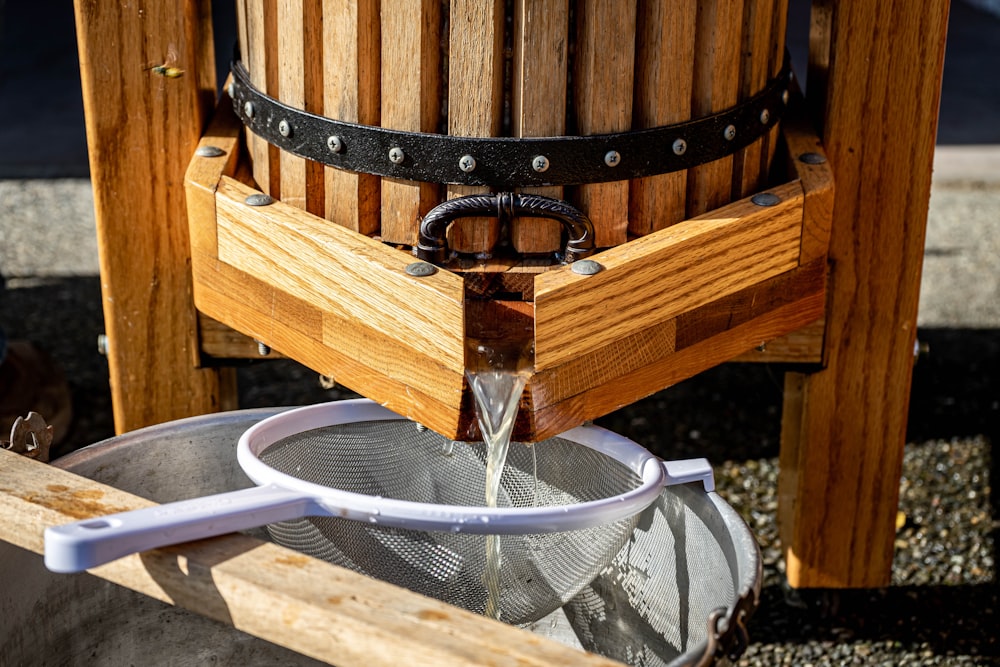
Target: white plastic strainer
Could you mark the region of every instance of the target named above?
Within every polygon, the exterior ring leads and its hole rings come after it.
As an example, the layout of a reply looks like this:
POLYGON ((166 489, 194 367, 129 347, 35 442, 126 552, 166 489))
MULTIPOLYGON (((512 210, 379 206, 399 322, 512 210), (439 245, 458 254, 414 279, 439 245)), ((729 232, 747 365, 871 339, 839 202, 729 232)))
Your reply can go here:
MULTIPOLYGON (((265 525, 278 543, 476 611, 483 611, 485 535, 501 535, 501 619, 522 624, 540 618, 568 600, 606 565, 632 532, 636 515, 655 500, 670 476, 663 463, 634 442, 598 427, 581 427, 536 445, 512 445, 501 487, 501 508, 484 507, 485 451, 480 443, 453 443, 363 398, 306 407, 281 413, 256 424, 245 432, 237 445, 237 461, 257 487, 48 528, 45 532, 45 563, 50 570, 64 573, 84 570, 138 551, 265 525)), ((705 463, 694 475, 704 474, 705 463)))

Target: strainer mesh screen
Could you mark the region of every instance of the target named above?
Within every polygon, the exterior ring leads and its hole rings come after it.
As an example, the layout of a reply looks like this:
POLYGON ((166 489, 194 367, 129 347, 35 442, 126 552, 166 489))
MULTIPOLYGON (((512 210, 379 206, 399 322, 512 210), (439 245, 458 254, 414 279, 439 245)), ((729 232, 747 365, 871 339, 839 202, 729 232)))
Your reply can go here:
MULTIPOLYGON (((303 432, 274 443, 261 452, 260 459, 274 469, 317 484, 367 495, 438 505, 485 506, 486 450, 482 443, 457 443, 401 419, 335 425, 303 432)), ((312 517, 268 526, 273 539, 279 544, 483 614, 488 593, 482 579, 486 561, 486 536, 451 531, 431 532, 402 529, 330 517, 312 517)), ((597 575, 633 531, 635 517, 593 528, 553 533, 497 536, 501 545, 500 620, 521 625, 539 619, 563 604, 597 575)), ((642 479, 628 467, 603 454, 566 438, 553 438, 534 445, 511 443, 501 482, 498 505, 502 507, 560 506, 617 496, 641 485, 642 479)))

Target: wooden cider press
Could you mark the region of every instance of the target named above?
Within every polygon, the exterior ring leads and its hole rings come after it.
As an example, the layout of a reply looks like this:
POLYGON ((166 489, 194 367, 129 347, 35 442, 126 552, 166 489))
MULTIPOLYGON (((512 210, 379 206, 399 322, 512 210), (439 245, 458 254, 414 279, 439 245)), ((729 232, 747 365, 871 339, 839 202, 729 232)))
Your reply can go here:
POLYGON ((301 14, 289 15, 291 3, 237 3, 239 47, 228 88, 187 172, 195 305, 206 315, 450 438, 478 440, 466 368, 476 363, 470 340, 533 347, 533 361, 513 435, 535 442, 612 411, 724 361, 752 357, 796 362, 821 339, 832 184, 820 142, 805 119, 784 52, 785 3, 759 1, 735 12, 724 3, 669 3, 529 2, 392 2, 301 4, 301 14))

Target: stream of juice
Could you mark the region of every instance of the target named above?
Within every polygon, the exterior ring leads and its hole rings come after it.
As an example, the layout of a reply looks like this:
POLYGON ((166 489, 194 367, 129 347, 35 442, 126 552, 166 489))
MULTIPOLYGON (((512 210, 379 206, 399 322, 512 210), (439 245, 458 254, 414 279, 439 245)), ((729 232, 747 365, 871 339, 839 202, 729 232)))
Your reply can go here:
MULTIPOLYGON (((511 359, 482 343, 475 348, 481 363, 471 365, 466 374, 476 405, 478 422, 487 453, 485 500, 488 507, 497 507, 501 478, 518 410, 518 404, 529 374, 521 365, 521 355, 510 355, 518 358, 511 359)), ((500 539, 498 535, 486 535, 486 564, 484 574, 484 583, 487 593, 484 614, 492 618, 500 619, 500 575, 502 560, 500 539)))

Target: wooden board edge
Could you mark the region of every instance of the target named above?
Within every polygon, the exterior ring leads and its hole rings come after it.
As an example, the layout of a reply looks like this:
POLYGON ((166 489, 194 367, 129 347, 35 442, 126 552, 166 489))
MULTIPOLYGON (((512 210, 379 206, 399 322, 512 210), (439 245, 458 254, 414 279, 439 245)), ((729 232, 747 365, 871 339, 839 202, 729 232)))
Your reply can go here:
POLYGON ((792 181, 769 190, 779 198, 774 206, 757 205, 748 198, 597 254, 592 258, 604 268, 591 277, 573 274, 571 266, 546 272, 535 277, 536 369, 554 368, 587 350, 601 347, 612 338, 625 338, 658 321, 665 321, 691 309, 786 272, 798 265, 804 198, 800 181, 792 181), (735 255, 742 263, 737 270, 729 270, 725 282, 705 263, 707 248, 714 256, 735 255), (760 229, 772 229, 779 238, 759 243, 760 229), (676 298, 667 286, 678 282, 683 274, 683 285, 676 298), (601 326, 580 326, 580 322, 599 321, 601 326), (663 286, 663 290, 649 291, 649 285, 663 286), (649 298, 638 299, 640 292, 649 298))
MULTIPOLYGON (((135 554, 91 570, 90 574, 161 601, 178 606, 318 660, 347 667, 354 665, 442 664, 477 665, 485 654, 501 664, 547 665, 576 664, 598 667, 620 667, 621 663, 563 645, 547 639, 280 546, 243 535, 233 534, 135 554)), ((43 528, 156 504, 116 488, 6 451, 0 451, 0 495, 5 511, 0 514, 0 539, 37 554, 44 553, 43 528)))
MULTIPOLYGON (((539 440, 556 435, 587 420, 598 418, 675 384, 711 367, 732 359, 746 351, 748 340, 771 340, 783 334, 810 324, 824 314, 825 292, 816 292, 720 334, 664 357, 639 369, 609 381, 604 384, 541 406, 534 406, 531 416, 535 438, 539 440)), ((532 389, 544 400, 544 388, 536 384, 532 389)))

